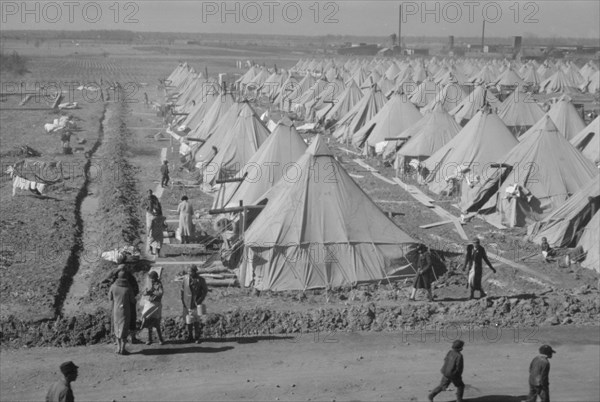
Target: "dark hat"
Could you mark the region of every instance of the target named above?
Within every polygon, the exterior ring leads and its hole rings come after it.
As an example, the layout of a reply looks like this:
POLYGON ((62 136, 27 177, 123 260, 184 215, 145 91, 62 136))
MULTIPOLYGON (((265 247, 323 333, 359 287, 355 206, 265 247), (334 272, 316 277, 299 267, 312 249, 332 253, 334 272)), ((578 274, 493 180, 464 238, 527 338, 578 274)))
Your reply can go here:
POLYGON ((421 243, 417 248, 418 251, 425 251, 427 250, 427 246, 426 245, 421 243))
POLYGON ((459 351, 461 351, 462 350, 464 345, 464 341, 460 340, 455 340, 452 345, 452 349, 459 351))
POLYGON ((158 273, 155 271, 150 271, 148 275, 151 279, 156 280, 158 279, 158 273))
POLYGON ((66 362, 65 362, 60 365, 60 369, 64 376, 65 375, 70 374, 76 372, 79 367, 75 365, 72 361, 68 361, 66 362))
POLYGON ((198 270, 198 267, 195 265, 191 265, 189 268, 189 273, 192 274, 196 274, 198 270))
POLYGON ((540 354, 549 355, 557 352, 555 351, 554 351, 550 345, 545 345, 547 344, 543 345, 539 348, 539 352, 540 354))

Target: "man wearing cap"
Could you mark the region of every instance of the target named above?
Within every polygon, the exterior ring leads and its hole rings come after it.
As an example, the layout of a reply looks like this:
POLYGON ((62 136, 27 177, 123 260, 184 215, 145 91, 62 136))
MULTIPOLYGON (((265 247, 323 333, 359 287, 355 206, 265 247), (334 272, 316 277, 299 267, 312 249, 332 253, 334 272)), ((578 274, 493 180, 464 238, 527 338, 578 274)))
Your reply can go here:
POLYGON ((464 269, 469 271, 468 284, 470 291, 470 295, 469 299, 474 299, 474 291, 477 290, 480 292, 480 297, 486 297, 486 293, 483 291, 481 283, 482 275, 482 262, 485 261, 492 271, 496 274, 496 271, 488 259, 485 249, 481 246, 478 238, 473 238, 472 244, 468 244, 465 258, 464 269))
POLYGON ((456 388, 456 402, 463 402, 462 396, 463 397, 465 385, 462 380, 462 376, 464 364, 463 357, 461 353, 465 342, 461 340, 455 340, 452 345, 452 349, 447 354, 444 361, 444 364, 441 370, 442 375, 442 379, 440 383, 428 396, 428 400, 432 402, 435 396, 444 390, 446 390, 450 383, 454 384, 456 388))
POLYGON ((549 393, 549 378, 550 364, 549 360, 555 352, 550 345, 542 345, 539 349, 540 354, 533 359, 530 365, 529 372, 529 382, 530 390, 528 398, 525 402, 536 402, 538 394, 542 402, 550 402, 549 393))
POLYGON ((59 380, 50 387, 46 396, 46 402, 74 402, 74 396, 71 388, 70 383, 76 380, 78 375, 78 367, 71 361, 60 364, 60 370, 64 377, 63 379, 59 380))
POLYGON ((198 274, 196 265, 191 265, 189 269, 188 274, 183 277, 181 292, 181 299, 183 306, 183 314, 187 329, 187 340, 190 342, 195 339, 196 343, 200 343, 200 330, 199 319, 197 310, 199 305, 201 306, 208 292, 208 288, 205 280, 198 274))
POLYGON ((161 185, 163 188, 168 186, 169 180, 169 172, 168 161, 164 160, 163 164, 161 167, 161 173, 162 177, 161 181, 161 185))

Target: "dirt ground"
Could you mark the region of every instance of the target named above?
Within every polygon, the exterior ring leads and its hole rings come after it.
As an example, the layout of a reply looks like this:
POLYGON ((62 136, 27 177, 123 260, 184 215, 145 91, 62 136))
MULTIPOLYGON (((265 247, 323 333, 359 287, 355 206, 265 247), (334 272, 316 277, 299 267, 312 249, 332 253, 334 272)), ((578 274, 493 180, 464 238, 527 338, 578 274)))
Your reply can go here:
MULTIPOLYGON (((95 401, 212 401, 217 400, 352 401, 425 401, 427 393, 440 381, 439 369, 455 333, 423 333, 417 331, 389 334, 361 333, 306 334, 287 339, 271 340, 244 338, 207 342, 203 344, 129 345, 130 356, 115 356, 112 345, 58 349, 54 348, 7 350, 2 352, 0 400, 5 401, 42 400, 50 384, 59 376, 58 365, 65 360, 73 360, 79 367, 79 379, 72 385, 76 400, 95 401)), ((460 335, 467 342, 464 350, 465 366, 466 400, 473 402, 519 402, 528 392, 527 379, 529 362, 536 354, 541 343, 550 343, 557 351, 551 361, 550 390, 553 401, 598 401, 600 396, 598 328, 573 329, 569 328, 505 330, 484 332, 474 328, 460 335)), ((435 401, 454 401, 454 392, 450 390, 439 395, 435 401)))

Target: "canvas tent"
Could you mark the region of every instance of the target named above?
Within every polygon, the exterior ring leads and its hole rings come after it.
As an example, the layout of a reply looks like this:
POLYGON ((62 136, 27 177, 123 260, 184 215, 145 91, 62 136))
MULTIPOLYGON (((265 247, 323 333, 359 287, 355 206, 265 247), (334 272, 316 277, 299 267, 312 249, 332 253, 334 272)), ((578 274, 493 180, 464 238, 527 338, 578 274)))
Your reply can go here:
POLYGON ((509 129, 517 136, 523 133, 540 120, 544 115, 544 111, 535 101, 530 93, 524 92, 518 88, 505 99, 499 107, 498 111, 498 115, 509 129))
POLYGON ((213 184, 215 180, 233 177, 248 161, 266 140, 270 133, 258 116, 248 103, 242 103, 236 121, 225 133, 216 146, 217 150, 216 154, 209 164, 203 166, 203 183, 208 184, 213 184))
MULTIPOLYGON (((498 184, 498 175, 491 175, 489 179, 483 183, 474 199, 473 205, 478 205, 488 197, 488 202, 479 211, 484 213, 490 211, 499 215, 502 224, 510 227, 525 226, 535 221, 539 221, 562 205, 570 196, 576 193, 588 182, 598 174, 597 168, 569 143, 560 133, 550 118, 546 115, 543 127, 533 132, 516 146, 503 158, 497 160, 507 167, 500 184, 498 184), (495 198, 489 193, 496 193, 495 198)), ((473 209, 469 206, 467 212, 473 209)))
POLYGON ((528 239, 540 245, 542 237, 546 237, 549 244, 554 247, 564 247, 573 246, 577 238, 577 233, 590 222, 593 216, 595 216, 600 208, 600 176, 597 175, 572 196, 556 210, 542 220, 534 223, 528 226, 528 239))
MULTIPOLYGON (((579 133, 585 128, 585 124, 577 111, 571 102, 570 98, 566 96, 561 96, 552 106, 545 116, 550 117, 560 133, 569 140, 579 133)), ((545 123, 545 119, 541 119, 519 138, 520 141, 524 140, 529 134, 544 128, 545 123)))
MULTIPOLYGON (((431 112, 427 112, 420 120, 407 129, 400 133, 399 137, 410 137, 403 146, 400 147, 396 154, 403 159, 411 158, 420 160, 421 161, 428 158, 452 139, 462 129, 442 106, 438 103, 431 112)), ((383 158, 387 158, 393 154, 396 148, 396 142, 390 141, 386 147, 383 158)))
POLYGON ((586 254, 585 259, 580 263, 583 267, 600 272, 600 214, 596 213, 584 230, 580 240, 578 246, 582 247, 586 254))
POLYGON ((281 180, 264 196, 269 202, 245 233, 245 251, 240 268, 240 282, 247 286, 251 285, 260 290, 299 290, 350 285, 360 282, 385 279, 398 265, 406 267, 400 271, 406 275, 415 272, 406 260, 407 254, 414 249, 416 241, 393 223, 352 179, 333 155, 321 137, 317 136, 303 155, 298 160, 298 175, 296 179, 281 180))
POLYGON ((369 146, 374 147, 380 142, 384 142, 386 138, 396 137, 401 132, 415 123, 423 117, 414 105, 408 101, 406 95, 394 94, 375 116, 365 123, 363 127, 352 136, 352 144, 357 147, 362 147, 366 142, 369 146))
POLYGON ((240 201, 245 205, 255 205, 261 196, 265 193, 282 177, 296 174, 296 167, 295 162, 305 152, 307 145, 296 130, 292 122, 284 117, 277 125, 272 133, 236 176, 241 178, 246 175, 243 181, 223 184, 225 190, 216 197, 214 208, 231 207, 239 206, 240 201))
MULTIPOLYGON (((462 129, 459 133, 430 157, 424 161, 423 165, 429 173, 426 180, 431 191, 438 194, 447 188, 450 179, 454 177, 462 177, 461 173, 468 171, 468 176, 475 180, 486 176, 491 164, 503 158, 518 142, 495 113, 489 108, 482 108, 462 129)), ((468 192, 463 191, 463 202, 470 198, 468 192)))
POLYGON ((577 149, 587 158, 597 165, 600 165, 600 117, 596 117, 593 121, 578 134, 574 136, 570 142, 577 149))

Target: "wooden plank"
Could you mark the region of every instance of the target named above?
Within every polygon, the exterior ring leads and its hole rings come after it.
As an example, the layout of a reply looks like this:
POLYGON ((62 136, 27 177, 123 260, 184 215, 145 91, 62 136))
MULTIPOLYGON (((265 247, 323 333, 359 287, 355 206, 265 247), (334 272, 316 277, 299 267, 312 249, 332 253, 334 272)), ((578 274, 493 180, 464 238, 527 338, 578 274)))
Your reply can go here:
POLYGON ((371 166, 362 160, 360 159, 353 159, 353 161, 371 172, 377 172, 379 171, 375 169, 371 166))
POLYGON ((490 252, 487 252, 488 257, 522 271, 529 274, 537 277, 546 281, 550 283, 555 283, 551 278, 544 274, 536 271, 530 268, 525 265, 512 261, 500 256, 490 252))
POLYGON ((163 265, 201 265, 203 264, 207 261, 205 260, 182 261, 172 261, 156 260, 155 262, 160 264, 163 265))
POLYGON ((387 178, 380 174, 375 171, 371 172, 373 176, 374 176, 378 178, 383 181, 393 185, 397 184, 392 180, 387 178))
POLYGON ((426 229, 439 226, 450 223, 453 223, 453 220, 444 220, 446 221, 442 221, 424 225, 419 226, 420 228, 425 229, 426 229))

